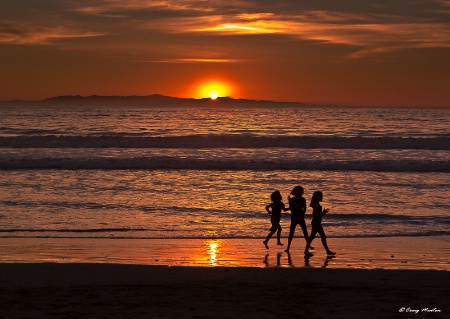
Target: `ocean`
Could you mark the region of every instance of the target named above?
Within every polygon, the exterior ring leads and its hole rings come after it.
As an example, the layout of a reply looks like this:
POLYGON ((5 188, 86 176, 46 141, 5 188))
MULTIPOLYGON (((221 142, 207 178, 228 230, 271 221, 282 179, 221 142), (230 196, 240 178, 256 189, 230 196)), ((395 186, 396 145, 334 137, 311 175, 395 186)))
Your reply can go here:
MULTIPOLYGON (((161 239, 265 238, 270 228, 270 217, 265 210, 273 190, 280 190, 285 204, 292 187, 301 184, 305 189, 307 203, 315 190, 324 192, 323 206, 330 208, 330 213, 323 218, 323 225, 329 238, 339 238, 450 235, 450 108, 378 108, 298 106, 262 106, 255 107, 219 106, 185 107, 0 107, 0 238, 128 238, 161 239)), ((283 238, 288 235, 290 216, 286 213, 282 215, 283 238)), ((306 213, 307 225, 311 218, 311 207, 306 213)))

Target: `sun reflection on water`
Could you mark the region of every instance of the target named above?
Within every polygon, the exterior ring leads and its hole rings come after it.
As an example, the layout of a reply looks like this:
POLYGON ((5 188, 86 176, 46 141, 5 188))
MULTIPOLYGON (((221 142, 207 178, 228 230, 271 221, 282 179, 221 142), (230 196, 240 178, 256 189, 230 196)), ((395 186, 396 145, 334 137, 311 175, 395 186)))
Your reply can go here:
POLYGON ((205 242, 207 247, 207 252, 209 256, 209 264, 212 266, 216 266, 218 261, 218 256, 220 244, 220 240, 209 240, 205 242))

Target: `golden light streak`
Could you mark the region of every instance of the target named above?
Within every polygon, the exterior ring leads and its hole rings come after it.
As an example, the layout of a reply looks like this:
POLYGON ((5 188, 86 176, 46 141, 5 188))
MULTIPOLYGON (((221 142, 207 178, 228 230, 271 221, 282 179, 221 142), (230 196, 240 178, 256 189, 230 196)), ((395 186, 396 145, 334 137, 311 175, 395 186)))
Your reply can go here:
POLYGON ((233 63, 240 62, 243 60, 233 59, 221 59, 199 58, 174 58, 174 59, 152 60, 130 60, 130 62, 149 63, 233 63))
POLYGON ((207 254, 208 252, 209 258, 209 263, 211 266, 215 266, 217 264, 218 256, 217 256, 219 251, 220 243, 218 240, 212 240, 207 242, 206 242, 208 249, 207 254))

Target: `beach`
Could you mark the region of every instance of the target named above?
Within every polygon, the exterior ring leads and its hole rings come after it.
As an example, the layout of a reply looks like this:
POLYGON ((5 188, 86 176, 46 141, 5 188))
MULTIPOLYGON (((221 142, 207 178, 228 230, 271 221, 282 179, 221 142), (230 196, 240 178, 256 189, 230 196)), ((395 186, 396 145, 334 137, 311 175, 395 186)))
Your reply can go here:
POLYGON ((211 267, 181 267, 105 264, 72 264, 39 263, 35 264, 0 264, 0 304, 0 318, 7 318, 448 318, 449 311, 448 302, 450 295, 450 277, 447 271, 401 270, 383 270, 295 268, 211 267))
MULTIPOLYGON (((0 184, 0 319, 21 318, 342 318, 448 318, 450 256, 448 134, 449 110, 436 108, 421 109, 405 108, 388 109, 303 106, 213 107, 68 107, 3 107, 0 137, 2 180, 0 184), (314 240, 314 257, 304 259, 305 241, 298 227, 289 253, 285 252, 291 216, 283 213, 281 219, 283 246, 277 246, 275 237, 271 239, 266 250, 263 241, 271 225, 265 208, 274 189, 280 191, 286 205, 291 191, 297 185, 304 187, 307 204, 315 191, 324 191, 323 206, 331 210, 322 220, 330 249, 337 254, 332 258, 327 256, 319 238, 314 240)), ((308 207, 305 220, 310 233, 312 210, 308 207)))
POLYGON ((71 239, 0 239, 2 250, 0 269, 0 318, 448 318, 450 293, 449 258, 450 247, 448 235, 434 238, 330 238, 329 243, 337 253, 335 258, 327 258, 319 241, 315 241, 315 256, 306 261, 302 256, 303 240, 295 237, 290 255, 273 241, 269 242, 269 250, 264 249, 261 239, 206 240, 202 239, 132 240, 102 239, 89 240, 71 239))
POLYGON ((0 319, 128 319, 153 318, 232 319, 325 319, 450 318, 450 63, 450 0, 429 1, 183 1, 105 0, 81 1, 0 1, 0 296, 0 319))

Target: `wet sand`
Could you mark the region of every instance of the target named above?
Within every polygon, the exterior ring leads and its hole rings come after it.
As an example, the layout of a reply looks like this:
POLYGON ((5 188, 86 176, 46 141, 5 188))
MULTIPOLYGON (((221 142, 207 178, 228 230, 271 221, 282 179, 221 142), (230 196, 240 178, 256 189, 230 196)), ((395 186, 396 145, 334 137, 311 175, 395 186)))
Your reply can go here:
POLYGON ((295 238, 291 254, 285 253, 274 241, 269 243, 270 250, 263 248, 262 239, 207 240, 197 239, 182 240, 54 239, 26 239, 2 238, 0 260, 0 318, 231 318, 449 318, 450 306, 449 237, 420 238, 329 239, 330 246, 338 253, 335 258, 327 259, 319 242, 315 242, 315 256, 306 261, 302 256, 303 242, 295 238))
POLYGON ((268 251, 264 246, 261 239, 113 239, 65 238, 0 238, 0 262, 32 263, 36 262, 136 264, 174 266, 221 266, 244 267, 298 267, 368 269, 450 270, 450 236, 436 236, 434 237, 338 238, 330 238, 328 242, 331 249, 337 253, 336 258, 328 259, 319 239, 313 242, 315 256, 305 261, 303 252, 306 242, 301 238, 294 238, 290 253, 284 252, 285 246, 276 246, 276 239, 270 240, 268 251))

